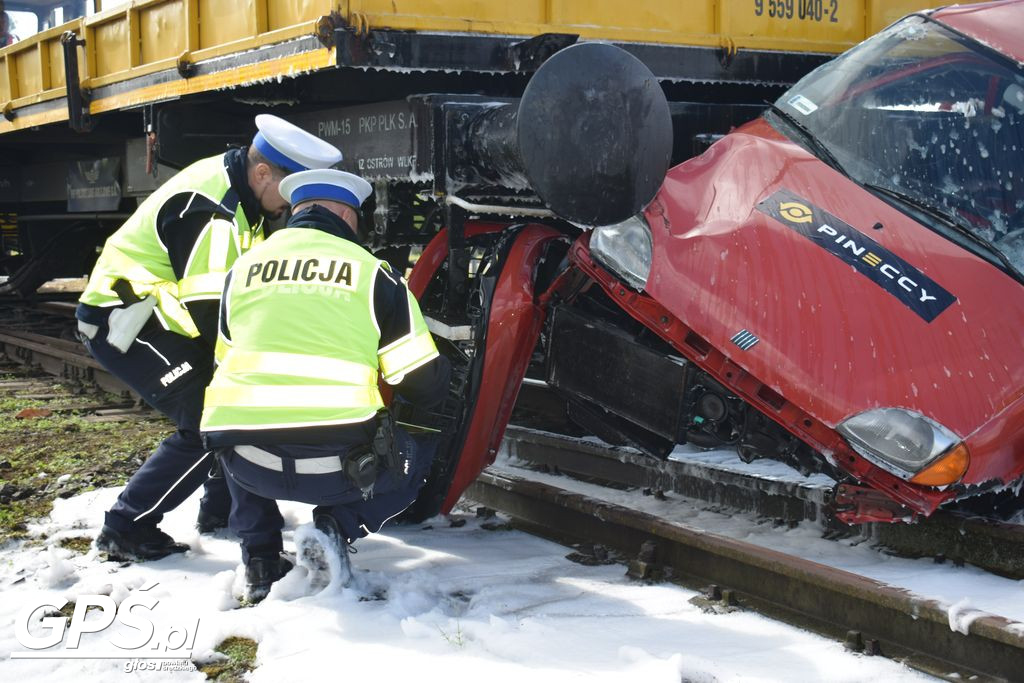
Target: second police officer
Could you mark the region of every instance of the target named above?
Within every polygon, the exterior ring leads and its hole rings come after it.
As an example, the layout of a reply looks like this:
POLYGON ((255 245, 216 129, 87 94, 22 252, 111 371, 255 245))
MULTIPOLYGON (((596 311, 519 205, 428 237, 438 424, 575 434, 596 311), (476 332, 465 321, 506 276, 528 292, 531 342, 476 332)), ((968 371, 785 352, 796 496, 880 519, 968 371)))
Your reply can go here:
POLYGON ((277 186, 289 173, 314 168, 326 168, 342 160, 337 148, 275 116, 259 115, 253 145, 194 162, 158 188, 106 242, 76 310, 80 331, 91 354, 108 370, 176 424, 178 430, 162 442, 129 481, 106 516, 95 545, 113 560, 150 560, 189 549, 157 528, 164 513, 176 507, 201 485, 207 483, 197 522, 201 532, 224 525, 231 502, 223 478, 208 478, 213 460, 198 435, 203 393, 212 376, 217 308, 225 274, 239 256, 263 239, 264 218, 279 218, 288 207, 277 186))

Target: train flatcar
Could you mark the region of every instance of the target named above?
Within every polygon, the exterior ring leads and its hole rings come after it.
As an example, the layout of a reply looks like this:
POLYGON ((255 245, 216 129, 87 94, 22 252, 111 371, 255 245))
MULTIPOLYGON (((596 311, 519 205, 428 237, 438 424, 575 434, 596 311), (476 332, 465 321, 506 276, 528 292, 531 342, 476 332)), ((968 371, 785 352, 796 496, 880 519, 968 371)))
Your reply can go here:
POLYGON ((706 0, 681 5, 665 0, 640 0, 625 12, 617 3, 556 0, 532 3, 324 0, 296 3, 285 0, 146 0, 118 4, 108 1, 9 0, 4 7, 39 30, 0 50, 0 209, 7 223, 0 267, 15 291, 28 294, 49 277, 87 273, 97 245, 167 176, 196 158, 244 141, 251 132, 253 112, 306 113, 355 104, 399 100, 413 94, 432 92, 519 97, 529 75, 548 55, 578 41, 612 42, 634 53, 653 70, 673 101, 698 103, 686 112, 695 122, 676 144, 679 161, 702 148, 700 135, 716 135, 755 116, 763 103, 811 69, 908 12, 925 6, 921 0, 706 0))

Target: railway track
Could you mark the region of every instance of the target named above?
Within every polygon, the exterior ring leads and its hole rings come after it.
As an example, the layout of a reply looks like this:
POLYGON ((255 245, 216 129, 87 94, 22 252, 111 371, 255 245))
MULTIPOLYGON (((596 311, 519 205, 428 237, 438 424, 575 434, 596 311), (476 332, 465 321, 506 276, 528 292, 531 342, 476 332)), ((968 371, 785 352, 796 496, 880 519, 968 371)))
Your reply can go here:
MULTIPOLYGON (((581 544, 583 561, 602 561, 601 548, 607 548, 627 559, 631 575, 644 580, 669 579, 706 590, 701 605, 710 610, 751 609, 845 641, 849 649, 900 659, 919 669, 948 679, 1018 680, 1024 663, 1024 630, 997 616, 976 617, 964 628, 954 631, 947 606, 851 573, 669 521, 659 517, 531 479, 529 470, 554 472, 619 490, 637 489, 657 498, 671 492, 723 509, 743 510, 784 526, 806 521, 820 523, 824 534, 858 534, 893 553, 959 563, 966 562, 1007 577, 1024 579, 1024 527, 943 513, 915 525, 867 525, 857 528, 842 527, 828 518, 829 493, 826 485, 752 476, 693 457, 654 461, 630 449, 514 426, 507 431, 503 448, 522 469, 518 472, 493 468, 485 472, 466 494, 483 505, 505 513, 526 530, 563 541, 581 544)), ((32 308, 10 305, 0 307, 0 348, 7 356, 73 382, 93 383, 110 392, 123 393, 126 387, 99 367, 68 334, 74 304, 53 300, 32 308)))
MULTIPOLYGON (((581 439, 510 425, 504 443, 513 457, 532 467, 616 487, 641 489, 656 497, 671 492, 718 507, 753 513, 781 525, 791 526, 803 521, 819 523, 825 535, 838 537, 856 535, 897 555, 905 557, 928 557, 957 565, 970 564, 1009 578, 1024 579, 1024 527, 966 514, 941 511, 914 524, 869 524, 851 527, 835 521, 830 513, 832 483, 820 475, 806 483, 797 476, 761 476, 711 461, 696 452, 674 456, 667 461, 656 461, 630 448, 620 448, 581 439)), ((776 470, 789 470, 781 465, 776 470)))
POLYGON ((40 302, 29 305, 19 302, 0 302, 0 350, 10 358, 26 364, 35 366, 51 374, 74 383, 94 384, 105 391, 117 394, 125 394, 130 391, 125 384, 105 371, 100 365, 86 353, 82 345, 73 337, 74 302, 58 299, 40 302))
POLYGON ((654 580, 667 578, 706 592, 698 602, 709 611, 725 612, 737 609, 749 609, 845 642, 848 648, 867 654, 887 656, 947 680, 1019 680, 1024 660, 1024 631, 1000 616, 981 616, 971 621, 964 632, 952 629, 947 606, 862 576, 744 542, 667 521, 645 513, 504 472, 485 471, 467 491, 468 497, 509 514, 522 529, 563 542, 597 543, 630 557, 629 572, 634 578, 654 580))

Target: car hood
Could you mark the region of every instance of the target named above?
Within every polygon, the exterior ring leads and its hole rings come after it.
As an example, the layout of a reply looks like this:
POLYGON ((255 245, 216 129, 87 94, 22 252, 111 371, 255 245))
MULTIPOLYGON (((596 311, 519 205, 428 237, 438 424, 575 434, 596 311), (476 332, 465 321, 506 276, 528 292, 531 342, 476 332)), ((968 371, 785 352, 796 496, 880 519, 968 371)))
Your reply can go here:
POLYGON ((923 226, 854 183, 758 120, 718 141, 707 153, 671 170, 659 194, 646 211, 653 235, 653 260, 646 291, 692 329, 767 386, 831 427, 853 415, 875 407, 903 407, 932 418, 964 439, 1021 395, 1024 387, 1021 334, 1024 327, 1024 287, 1004 272, 923 226), (733 340, 743 330, 759 340, 749 347, 750 335, 733 340))

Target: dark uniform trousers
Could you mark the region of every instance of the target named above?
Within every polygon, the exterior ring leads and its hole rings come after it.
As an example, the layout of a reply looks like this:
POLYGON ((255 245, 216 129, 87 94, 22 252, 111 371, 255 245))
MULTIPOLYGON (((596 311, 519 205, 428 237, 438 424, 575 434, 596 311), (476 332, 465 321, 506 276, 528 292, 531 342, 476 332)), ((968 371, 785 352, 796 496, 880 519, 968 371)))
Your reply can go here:
POLYGON ((337 521, 341 531, 350 541, 378 531, 389 520, 411 505, 426 480, 437 446, 435 437, 427 435, 412 437, 402 429, 395 428, 395 439, 402 471, 379 470, 372 496, 364 499, 362 492, 343 472, 308 474, 295 473, 295 459, 338 456, 344 460, 352 445, 265 445, 258 448, 281 458, 283 470, 279 471, 255 463, 242 457, 230 447, 217 450, 233 500, 229 528, 242 540, 242 560, 248 562, 250 554, 275 554, 282 549, 281 532, 284 522, 276 503, 279 498, 317 505, 313 515, 329 514, 337 521))
POLYGON ((90 353, 105 369, 129 386, 153 407, 171 419, 177 425, 177 431, 162 442, 132 477, 105 518, 106 525, 121 533, 129 532, 134 524, 157 524, 166 512, 178 506, 202 485, 206 485, 203 508, 214 514, 227 517, 230 507, 229 491, 223 477, 209 477, 215 459, 204 446, 199 433, 199 423, 203 406, 204 392, 213 375, 213 352, 204 342, 164 330, 152 319, 124 355, 106 342, 108 327, 103 323, 93 339, 85 342, 90 353))

